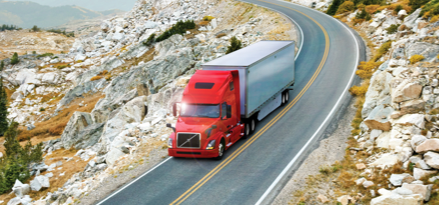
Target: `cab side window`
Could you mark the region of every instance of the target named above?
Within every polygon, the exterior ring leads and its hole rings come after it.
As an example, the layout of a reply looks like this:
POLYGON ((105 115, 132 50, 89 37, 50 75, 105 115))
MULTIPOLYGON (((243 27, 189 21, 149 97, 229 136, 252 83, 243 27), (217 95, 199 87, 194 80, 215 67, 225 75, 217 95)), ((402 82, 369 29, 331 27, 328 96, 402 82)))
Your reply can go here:
POLYGON ((227 117, 227 105, 225 101, 223 104, 222 102, 221 109, 221 119, 226 119, 227 117))

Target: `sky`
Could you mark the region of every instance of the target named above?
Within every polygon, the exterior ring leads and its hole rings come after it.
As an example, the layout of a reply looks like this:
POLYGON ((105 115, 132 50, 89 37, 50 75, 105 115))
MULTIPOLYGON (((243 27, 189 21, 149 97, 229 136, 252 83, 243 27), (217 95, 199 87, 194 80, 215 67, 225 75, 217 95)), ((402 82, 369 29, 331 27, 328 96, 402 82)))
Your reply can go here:
MULTIPOLYGON (((74 5, 86 8, 91 10, 98 11, 102 11, 114 9, 118 9, 122 10, 127 11, 131 10, 137 0, 28 0, 26 1, 30 1, 44 5, 51 6, 51 7, 67 5, 74 5)), ((24 1, 22 0, 7 0, 10 1, 24 1)))

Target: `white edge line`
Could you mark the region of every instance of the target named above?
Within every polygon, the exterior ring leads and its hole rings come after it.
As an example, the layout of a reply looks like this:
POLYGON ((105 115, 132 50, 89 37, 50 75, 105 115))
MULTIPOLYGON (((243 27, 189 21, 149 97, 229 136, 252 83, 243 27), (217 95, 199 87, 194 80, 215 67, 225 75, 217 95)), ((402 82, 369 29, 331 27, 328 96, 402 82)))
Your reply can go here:
MULTIPOLYGON (((141 178, 148 174, 163 164, 167 161, 173 157, 170 157, 168 158, 146 172, 139 177, 134 180, 109 196, 104 199, 105 200, 100 201, 97 205, 100 205, 109 199, 132 184, 137 181, 141 178)), ((304 38, 303 30, 301 28, 297 23, 297 22, 293 20, 293 19, 281 12, 274 9, 273 9, 255 4, 254 5, 261 7, 263 7, 267 9, 272 10, 281 14, 290 19, 296 26, 299 29, 301 37, 300 40, 301 40, 299 49, 295 58, 295 60, 297 59, 301 52, 303 46, 304 38)), ((253 3, 242 1, 243 2, 251 4, 253 4, 253 3)))
POLYGON ((254 3, 248 2, 244 0, 236 0, 239 1, 244 2, 250 4, 252 4, 256 6, 265 8, 271 10, 280 14, 286 17, 296 25, 296 28, 298 28, 300 32, 300 40, 301 40, 300 44, 299 49, 296 55, 295 60, 298 58, 302 50, 304 41, 304 34, 302 29, 297 22, 287 15, 282 12, 279 11, 275 9, 270 8, 260 5, 254 3))
POLYGON ((105 200, 100 201, 97 205, 101 205, 103 203, 107 200, 115 195, 129 186, 135 182, 142 178, 146 175, 154 170, 172 158, 174 157, 168 157, 168 158, 155 166, 143 174, 139 177, 138 177, 134 180, 130 182, 130 183, 126 185, 122 188, 112 194, 104 199, 105 200))
MULTIPOLYGON (((292 167, 305 150, 311 143, 327 122, 334 113, 336 109, 337 109, 343 98, 347 93, 350 86, 354 79, 355 75, 356 67, 358 67, 359 55, 359 46, 358 41, 356 37, 353 33, 347 26, 340 22, 341 21, 335 20, 347 29, 354 39, 356 43, 357 51, 357 56, 355 69, 353 69, 354 72, 352 73, 351 78, 348 84, 335 105, 332 109, 331 111, 324 121, 313 135, 299 152, 289 163, 278 176, 275 180, 260 198, 256 203, 256 205, 261 205, 267 196, 272 192, 275 187, 292 167)), ((304 7, 311 10, 315 10, 301 5, 298 5, 304 7)), ((289 2, 284 2, 287 3, 291 3, 289 2)), ((295 4, 293 5, 297 5, 299 4, 295 4)), ((314 11, 318 12, 317 10, 314 11)))

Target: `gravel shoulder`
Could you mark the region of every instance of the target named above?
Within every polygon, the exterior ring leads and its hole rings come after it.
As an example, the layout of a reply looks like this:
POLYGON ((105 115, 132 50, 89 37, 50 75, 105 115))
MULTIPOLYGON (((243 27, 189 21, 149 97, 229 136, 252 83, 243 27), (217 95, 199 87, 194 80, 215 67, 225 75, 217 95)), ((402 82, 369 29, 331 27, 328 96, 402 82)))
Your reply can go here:
MULTIPOLYGON (((344 113, 341 117, 336 125, 336 129, 326 138, 321 140, 318 147, 313 151, 309 155, 303 162, 295 173, 275 199, 272 204, 274 205, 289 204, 296 204, 300 202, 299 198, 295 198, 294 193, 300 191, 305 188, 306 180, 310 176, 319 174, 320 167, 325 166, 329 166, 333 164, 337 161, 341 161, 344 157, 347 145, 346 142, 351 133, 350 134, 351 129, 350 124, 354 117, 356 109, 354 106, 355 99, 351 99, 351 101, 348 105, 344 113)), ((331 192, 331 188, 329 184, 323 189, 317 190, 316 196, 320 194, 326 194, 331 192)))

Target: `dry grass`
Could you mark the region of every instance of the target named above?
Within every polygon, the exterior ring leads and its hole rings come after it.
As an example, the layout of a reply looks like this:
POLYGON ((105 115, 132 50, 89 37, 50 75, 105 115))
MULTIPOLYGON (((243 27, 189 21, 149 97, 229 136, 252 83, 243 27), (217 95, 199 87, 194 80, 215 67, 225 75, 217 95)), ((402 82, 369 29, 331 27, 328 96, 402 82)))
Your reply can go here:
POLYGON ((38 138, 42 138, 55 137, 61 135, 64 129, 71 117, 75 111, 86 112, 91 112, 98 100, 105 96, 100 93, 86 96, 86 94, 84 98, 78 98, 73 101, 70 105, 59 112, 58 115, 46 121, 35 123, 36 128, 32 130, 27 130, 21 127, 19 134, 17 138, 21 141, 26 140, 30 137, 31 138, 37 137, 38 138), (78 105, 83 101, 88 106, 81 107, 78 105))

